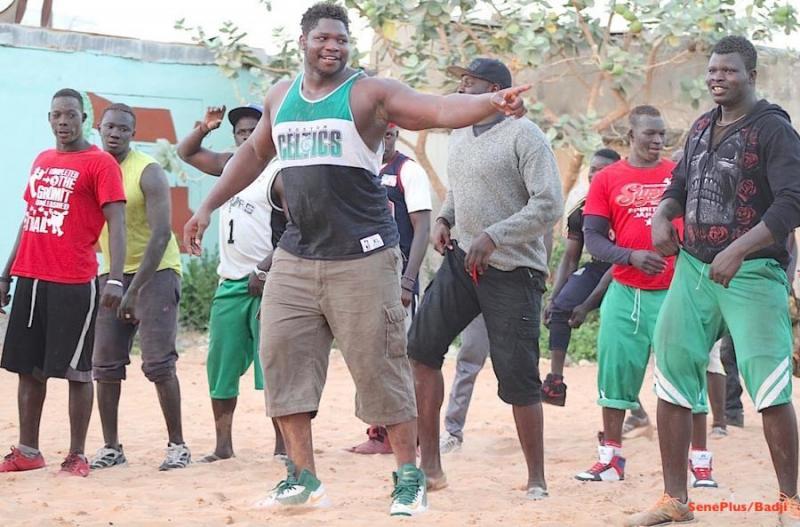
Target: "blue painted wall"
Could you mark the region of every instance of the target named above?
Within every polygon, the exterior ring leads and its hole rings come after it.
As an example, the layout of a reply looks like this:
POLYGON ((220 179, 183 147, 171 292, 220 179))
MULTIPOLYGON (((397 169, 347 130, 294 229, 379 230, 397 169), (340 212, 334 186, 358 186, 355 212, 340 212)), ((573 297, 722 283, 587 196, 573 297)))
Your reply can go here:
MULTIPOLYGON (((250 83, 246 77, 236 83, 224 77, 215 65, 191 65, 170 63, 148 62, 88 52, 63 52, 51 50, 0 46, 0 100, 2 104, 3 118, 0 127, 0 143, 2 150, 2 189, 0 199, 0 264, 4 263, 11 248, 24 211, 22 196, 33 160, 40 151, 55 145, 47 119, 52 94, 60 88, 69 87, 84 92, 92 92, 114 102, 122 102, 133 106, 167 108, 171 111, 178 139, 184 137, 203 116, 207 106, 226 104, 230 109, 244 102, 240 94, 247 96, 250 83)), ((177 181, 174 175, 170 175, 172 185, 189 186, 190 208, 195 209, 217 179, 204 176, 187 165, 184 169, 191 175, 188 182, 177 181)), ((215 150, 230 150, 234 143, 230 124, 225 120, 223 125, 207 137, 203 145, 215 150)), ((216 245, 216 217, 204 241, 205 248, 210 248, 216 245)), ((156 145, 149 143, 134 143, 136 147, 151 154, 156 145)), ((101 147, 96 130, 89 139, 101 147)))

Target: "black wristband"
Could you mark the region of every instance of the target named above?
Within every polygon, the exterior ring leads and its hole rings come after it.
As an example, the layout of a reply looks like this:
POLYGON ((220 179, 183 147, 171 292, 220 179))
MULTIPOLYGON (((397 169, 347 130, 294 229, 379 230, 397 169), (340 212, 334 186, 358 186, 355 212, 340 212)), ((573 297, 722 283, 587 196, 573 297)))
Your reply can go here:
POLYGON ((401 285, 401 289, 411 293, 412 293, 416 292, 412 289, 414 288, 408 288, 401 285))

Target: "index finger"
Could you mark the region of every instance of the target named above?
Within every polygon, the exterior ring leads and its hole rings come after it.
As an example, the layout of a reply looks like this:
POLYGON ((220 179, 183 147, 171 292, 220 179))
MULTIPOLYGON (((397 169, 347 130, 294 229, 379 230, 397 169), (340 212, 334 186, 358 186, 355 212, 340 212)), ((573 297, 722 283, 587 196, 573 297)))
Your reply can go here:
POLYGON ((531 89, 532 85, 530 84, 523 85, 512 87, 507 89, 504 95, 504 100, 509 101, 521 94, 531 89))

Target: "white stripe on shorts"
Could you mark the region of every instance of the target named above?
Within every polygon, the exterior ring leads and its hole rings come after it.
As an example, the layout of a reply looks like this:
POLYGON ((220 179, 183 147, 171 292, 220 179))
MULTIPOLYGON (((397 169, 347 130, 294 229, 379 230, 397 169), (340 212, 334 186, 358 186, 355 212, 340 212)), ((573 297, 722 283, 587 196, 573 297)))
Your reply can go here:
POLYGON ((94 312, 96 293, 97 295, 95 280, 90 281, 90 300, 89 307, 82 331, 70 364, 70 368, 77 369, 78 364, 84 344, 85 338, 91 324, 94 312))
POLYGON ((685 408, 692 409, 693 407, 686 399, 666 378, 660 371, 656 365, 654 369, 654 373, 657 397, 671 403, 685 408))
POLYGON ((760 411, 770 406, 789 382, 791 377, 790 372, 789 359, 787 356, 773 371, 762 384, 757 392, 755 402, 757 410, 760 411))

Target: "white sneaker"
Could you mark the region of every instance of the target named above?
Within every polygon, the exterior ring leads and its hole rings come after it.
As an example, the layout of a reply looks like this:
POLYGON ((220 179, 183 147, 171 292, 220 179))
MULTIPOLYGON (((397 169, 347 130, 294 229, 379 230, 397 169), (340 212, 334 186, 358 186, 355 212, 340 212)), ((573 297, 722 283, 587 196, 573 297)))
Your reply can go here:
POLYGON ((441 454, 445 454, 455 452, 461 449, 462 444, 463 440, 451 434, 447 433, 446 435, 440 437, 439 447, 441 454))
POLYGON ((689 467, 691 483, 693 488, 717 488, 719 484, 713 479, 712 472, 712 454, 708 451, 704 451, 692 450, 689 461, 689 467))
POLYGON ((621 449, 617 449, 613 447, 602 445, 598 447, 598 461, 587 471, 578 474, 574 477, 581 481, 620 481, 624 479, 625 458, 621 457, 621 449))

